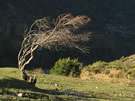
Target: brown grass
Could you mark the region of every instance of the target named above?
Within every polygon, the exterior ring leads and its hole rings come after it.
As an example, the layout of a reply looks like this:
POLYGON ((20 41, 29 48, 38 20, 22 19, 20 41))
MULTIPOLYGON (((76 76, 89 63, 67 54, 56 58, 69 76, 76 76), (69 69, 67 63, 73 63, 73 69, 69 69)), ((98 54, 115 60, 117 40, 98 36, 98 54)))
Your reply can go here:
POLYGON ((110 74, 117 74, 121 72, 121 70, 111 69, 110 70, 110 74))
MULTIPOLYGON (((109 76, 110 74, 114 75, 120 73, 121 71, 120 70, 112 69, 111 69, 109 74, 100 73, 96 74, 92 72, 86 71, 85 70, 82 74, 81 72, 80 78, 84 80, 96 80, 108 82, 114 83, 127 84, 131 83, 131 80, 127 79, 126 76, 122 78, 111 77, 109 76)), ((133 79, 132 81, 134 81, 133 79)))
POLYGON ((33 72, 41 73, 45 73, 44 69, 41 67, 33 69, 33 72))

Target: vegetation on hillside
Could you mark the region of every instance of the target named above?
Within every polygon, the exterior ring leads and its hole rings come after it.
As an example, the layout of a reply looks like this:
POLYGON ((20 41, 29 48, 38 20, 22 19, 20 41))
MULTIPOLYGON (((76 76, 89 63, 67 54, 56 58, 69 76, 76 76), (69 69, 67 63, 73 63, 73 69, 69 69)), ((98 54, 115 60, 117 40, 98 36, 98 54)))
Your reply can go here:
POLYGON ((86 79, 92 79, 90 78, 105 80, 105 82, 107 77, 109 79, 106 81, 110 80, 110 81, 114 79, 119 82, 123 79, 125 81, 122 81, 122 83, 126 82, 130 80, 134 80, 135 76, 135 64, 134 59, 135 61, 135 55, 132 55, 128 57, 122 57, 118 60, 117 60, 110 62, 98 61, 90 65, 86 66, 82 69, 81 78, 86 79), (102 75, 104 76, 102 78, 101 74, 102 75), (99 76, 101 76, 101 77, 100 79, 99 76), (95 76, 96 74, 97 76, 97 77, 95 76), (104 77, 106 78, 103 78, 104 77))

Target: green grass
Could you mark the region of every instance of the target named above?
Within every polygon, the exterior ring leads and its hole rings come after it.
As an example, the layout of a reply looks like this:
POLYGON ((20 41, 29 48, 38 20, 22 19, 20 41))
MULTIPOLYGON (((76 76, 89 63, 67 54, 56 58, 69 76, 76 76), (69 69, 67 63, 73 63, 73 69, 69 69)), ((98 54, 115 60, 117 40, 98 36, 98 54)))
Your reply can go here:
POLYGON ((108 83, 100 81, 88 80, 81 80, 80 78, 64 77, 66 76, 51 75, 33 72, 31 71, 27 71, 28 74, 33 75, 37 75, 38 81, 37 79, 37 83, 35 87, 26 82, 22 80, 20 71, 16 68, 0 68, 0 101, 30 101, 28 100, 37 101, 135 101, 135 86, 133 85, 129 86, 122 84, 124 85, 113 83, 108 83), (20 97, 16 96, 20 93, 24 94, 23 95, 23 97, 20 97))

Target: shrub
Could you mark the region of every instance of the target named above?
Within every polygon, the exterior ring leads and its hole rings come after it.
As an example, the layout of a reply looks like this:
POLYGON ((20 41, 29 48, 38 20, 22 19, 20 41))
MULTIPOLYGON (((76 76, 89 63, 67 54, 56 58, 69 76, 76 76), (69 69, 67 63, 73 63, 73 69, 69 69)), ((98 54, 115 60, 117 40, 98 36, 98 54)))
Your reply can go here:
POLYGON ((120 59, 121 62, 122 60, 122 62, 126 60, 126 57, 122 56, 120 59))
POLYGON ((91 65, 85 66, 83 70, 84 71, 88 71, 93 72, 97 74, 97 73, 101 73, 104 72, 105 69, 107 65, 107 63, 102 61, 98 61, 96 62, 91 65))
POLYGON ((131 76, 131 77, 135 77, 135 68, 131 68, 133 69, 129 69, 127 72, 127 74, 131 76))
POLYGON ((135 68, 135 64, 131 65, 130 69, 131 68, 135 68))
POLYGON ((82 63, 77 60, 79 59, 75 59, 65 58, 64 59, 60 59, 56 62, 54 66, 51 70, 50 73, 61 75, 65 75, 66 76, 70 75, 74 77, 76 77, 80 75, 81 69, 83 65, 82 63))
POLYGON ((125 70, 125 66, 122 61, 118 60, 111 62, 108 64, 109 69, 110 68, 111 68, 119 70, 125 70))

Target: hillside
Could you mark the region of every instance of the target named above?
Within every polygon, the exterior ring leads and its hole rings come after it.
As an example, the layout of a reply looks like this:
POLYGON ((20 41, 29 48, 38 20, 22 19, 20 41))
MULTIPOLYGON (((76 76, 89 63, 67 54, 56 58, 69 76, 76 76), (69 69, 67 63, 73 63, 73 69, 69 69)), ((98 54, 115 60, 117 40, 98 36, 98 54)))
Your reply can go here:
POLYGON ((15 101, 13 100, 19 101, 21 100, 26 101, 30 100, 31 101, 56 101, 73 101, 75 100, 80 101, 84 100, 85 101, 90 101, 88 100, 97 101, 135 101, 135 96, 134 92, 135 92, 134 84, 130 85, 128 84, 108 83, 102 81, 88 80, 82 80, 78 78, 74 78, 61 76, 44 74, 30 71, 28 71, 26 72, 32 75, 37 75, 38 80, 36 86, 37 87, 34 87, 28 83, 22 80, 20 76, 20 72, 18 69, 14 68, 6 67, 8 68, 0 68, 1 73, 0 74, 0 100, 3 101, 15 101))
POLYGON ((135 65, 135 54, 133 55, 132 55, 128 57, 127 57, 124 59, 123 60, 124 64, 127 65, 131 66, 135 65))
POLYGON ((92 36, 90 43, 88 45, 90 48, 90 54, 81 54, 77 52, 74 50, 70 50, 58 52, 51 52, 47 50, 43 50, 38 53, 37 51, 36 53, 36 57, 35 59, 30 66, 32 65, 33 66, 38 67, 40 66, 49 68, 53 65, 55 61, 61 57, 67 57, 69 56, 73 58, 78 57, 80 61, 84 62, 86 65, 95 61, 101 60, 105 61, 109 61, 113 60, 118 59, 122 56, 128 56, 135 53, 135 49, 134 45, 135 41, 135 33, 134 35, 135 29, 134 30, 135 24, 135 19, 134 21, 135 13, 134 15, 135 7, 135 1, 133 0, 128 1, 126 0, 114 0, 116 1, 110 0, 72 0, 74 1, 68 0, 38 0, 40 1, 34 0, 20 0, 22 1, 14 0, 15 1, 7 0, 0 0, 0 35, 0 66, 17 66, 17 56, 19 49, 20 49, 25 30, 29 28, 30 24, 36 19, 48 16, 54 18, 60 14, 63 13, 71 13, 74 15, 85 15, 89 16, 92 20, 90 24, 87 26, 87 30, 91 31, 93 33, 92 36))
POLYGON ((89 65, 84 67, 82 70, 80 77, 81 79, 90 80, 92 79, 97 80, 101 80, 107 82, 120 83, 124 84, 122 83, 134 83, 135 71, 135 55, 130 55, 132 56, 125 57, 121 57, 120 59, 109 62, 99 61, 92 63, 94 64, 89 64, 89 65))

